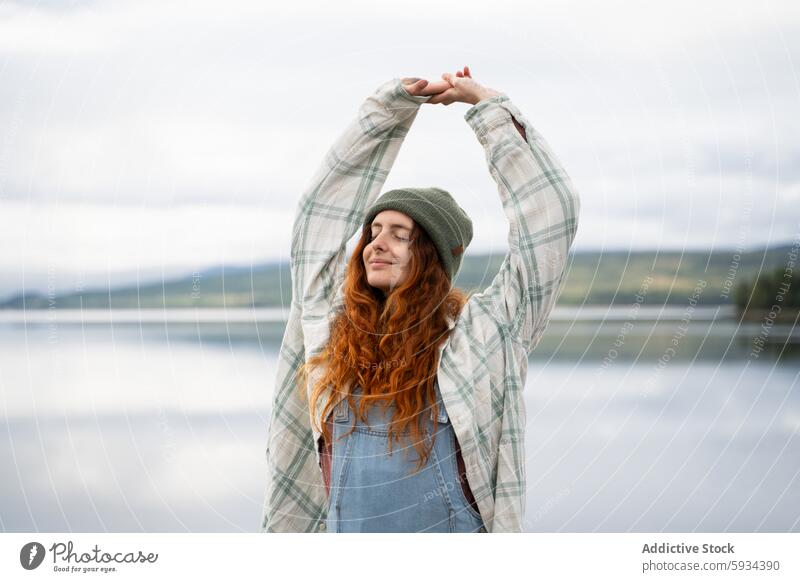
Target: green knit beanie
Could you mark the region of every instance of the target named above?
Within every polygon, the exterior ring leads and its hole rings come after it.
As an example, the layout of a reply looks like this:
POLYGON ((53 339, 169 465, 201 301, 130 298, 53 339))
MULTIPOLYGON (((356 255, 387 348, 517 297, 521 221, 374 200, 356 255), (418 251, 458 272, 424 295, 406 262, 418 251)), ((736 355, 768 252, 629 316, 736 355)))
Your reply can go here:
POLYGON ((452 282, 459 271, 463 255, 473 236, 472 221, 447 191, 434 187, 426 188, 406 188, 391 190, 380 196, 373 206, 368 209, 364 224, 365 228, 369 226, 377 214, 385 210, 395 210, 406 214, 425 230, 435 245, 445 271, 452 282))

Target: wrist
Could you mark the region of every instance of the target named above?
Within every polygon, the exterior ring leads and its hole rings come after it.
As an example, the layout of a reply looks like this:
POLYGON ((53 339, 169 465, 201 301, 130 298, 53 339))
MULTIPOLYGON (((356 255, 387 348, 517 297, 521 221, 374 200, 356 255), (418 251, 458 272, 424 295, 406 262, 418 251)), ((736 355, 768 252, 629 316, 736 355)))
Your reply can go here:
POLYGON ((396 77, 381 84, 367 100, 367 101, 384 109, 401 120, 416 112, 420 105, 430 98, 427 96, 419 96, 410 94, 401 78, 396 77))
POLYGON ((480 102, 491 97, 502 94, 500 92, 493 89, 485 88, 475 94, 469 102, 471 105, 475 105, 480 102))

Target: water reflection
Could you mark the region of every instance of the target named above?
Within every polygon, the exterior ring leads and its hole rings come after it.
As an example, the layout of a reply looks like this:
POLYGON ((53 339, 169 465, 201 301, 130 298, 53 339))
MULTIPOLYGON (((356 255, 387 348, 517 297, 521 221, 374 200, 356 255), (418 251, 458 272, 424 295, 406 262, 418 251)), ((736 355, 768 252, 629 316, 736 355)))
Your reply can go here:
MULTIPOLYGON (((26 324, 6 320, 0 324, 0 382, 4 438, 0 440, 0 526, 5 531, 256 531, 260 522, 266 467, 264 456, 272 386, 283 327, 281 320, 178 322, 73 323, 45 321, 26 324)), ((527 531, 798 531, 800 465, 797 337, 792 327, 774 327, 769 349, 753 357, 752 340, 759 332, 759 325, 742 326, 723 318, 693 318, 687 327, 676 317, 661 321, 627 318, 619 311, 616 318, 554 318, 531 360, 526 384, 527 531)))

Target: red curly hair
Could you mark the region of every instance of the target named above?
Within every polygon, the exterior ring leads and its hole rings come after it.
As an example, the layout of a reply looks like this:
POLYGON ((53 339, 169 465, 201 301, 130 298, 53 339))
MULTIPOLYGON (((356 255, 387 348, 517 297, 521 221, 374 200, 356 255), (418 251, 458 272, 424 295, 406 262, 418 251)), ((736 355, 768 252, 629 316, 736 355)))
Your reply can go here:
MULTIPOLYGON (((309 410, 316 410, 318 401, 326 395, 321 418, 326 419, 338 400, 339 391, 357 384, 361 389, 361 403, 356 411, 352 395, 348 389, 347 400, 351 410, 366 422, 367 408, 374 403, 394 403, 395 413, 388 428, 389 446, 403 434, 409 435, 420 458, 415 472, 426 466, 434 442, 424 438, 426 417, 431 407, 436 418, 438 410, 435 394, 438 349, 451 333, 446 318, 457 319, 469 296, 453 286, 443 267, 434 244, 425 230, 414 222, 411 234, 411 252, 408 275, 404 282, 385 295, 369 284, 362 256, 371 239, 370 227, 366 225, 347 265, 343 289, 344 305, 332 322, 329 342, 320 353, 308 359, 299 370, 300 386, 304 388, 309 370, 323 363, 328 365, 309 397, 309 410)), ((333 438, 324 422, 318 428, 327 443, 333 438)), ((436 433, 437 424, 435 420, 432 434, 436 433)))

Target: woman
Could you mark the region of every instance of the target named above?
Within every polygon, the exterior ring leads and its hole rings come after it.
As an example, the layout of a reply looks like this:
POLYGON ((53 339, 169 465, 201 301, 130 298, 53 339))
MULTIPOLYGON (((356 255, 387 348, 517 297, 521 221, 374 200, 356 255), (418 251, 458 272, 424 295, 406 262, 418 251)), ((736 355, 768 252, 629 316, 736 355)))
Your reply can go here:
POLYGON ((529 355, 543 334, 562 283, 568 251, 576 233, 580 199, 560 163, 539 134, 505 94, 479 85, 465 69, 434 84, 418 78, 393 79, 380 86, 360 107, 359 114, 333 146, 300 201, 293 229, 291 255, 292 303, 280 353, 267 450, 269 473, 262 531, 521 531, 525 507, 524 405, 522 397, 529 355), (450 105, 456 101, 472 105, 464 116, 482 145, 509 223, 508 252, 490 287, 469 297, 451 286, 472 237, 472 222, 447 191, 437 188, 402 188, 377 196, 422 103, 450 105), (362 235, 349 262, 345 258, 345 245, 360 227, 362 235))

